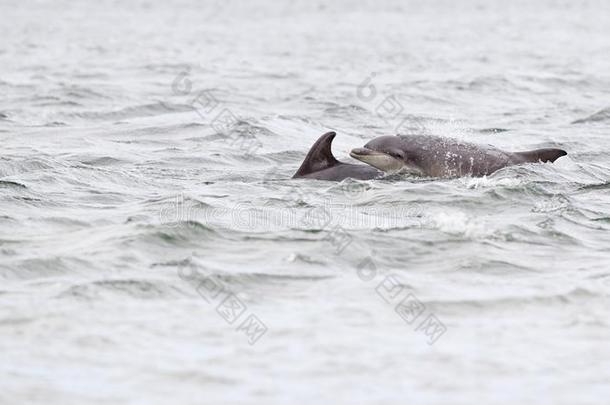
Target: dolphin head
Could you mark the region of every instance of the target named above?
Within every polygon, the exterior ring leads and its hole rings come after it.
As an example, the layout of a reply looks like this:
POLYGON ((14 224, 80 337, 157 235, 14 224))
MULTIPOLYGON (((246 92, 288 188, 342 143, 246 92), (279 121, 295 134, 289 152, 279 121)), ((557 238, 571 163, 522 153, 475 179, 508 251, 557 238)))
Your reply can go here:
POLYGON ((355 148, 350 152, 350 156, 385 172, 394 173, 404 171, 416 174, 420 174, 421 170, 415 165, 405 149, 405 146, 399 137, 395 136, 382 136, 372 140, 361 148, 355 148))

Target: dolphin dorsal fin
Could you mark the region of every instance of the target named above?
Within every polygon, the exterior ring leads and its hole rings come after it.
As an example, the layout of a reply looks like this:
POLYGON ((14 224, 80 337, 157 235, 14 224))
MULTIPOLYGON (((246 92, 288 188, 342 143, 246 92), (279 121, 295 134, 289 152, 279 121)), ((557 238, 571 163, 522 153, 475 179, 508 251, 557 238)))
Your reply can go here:
POLYGON ((293 178, 302 176, 328 168, 339 164, 339 162, 333 155, 331 149, 331 145, 336 133, 331 131, 324 134, 316 141, 307 154, 302 164, 293 177, 293 178))

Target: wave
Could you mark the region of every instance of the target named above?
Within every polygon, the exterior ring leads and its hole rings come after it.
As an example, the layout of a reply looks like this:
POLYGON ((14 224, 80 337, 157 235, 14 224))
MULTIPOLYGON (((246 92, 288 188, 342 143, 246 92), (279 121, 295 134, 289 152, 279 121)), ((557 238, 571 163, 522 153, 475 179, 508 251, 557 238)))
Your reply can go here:
POLYGON ((118 121, 131 118, 148 117, 180 112, 194 111, 193 106, 185 104, 173 104, 165 102, 159 102, 157 103, 145 104, 127 107, 119 110, 102 112, 94 111, 79 112, 68 114, 68 116, 84 119, 97 120, 113 120, 118 121))
POLYGON ((364 114, 371 114, 368 110, 358 105, 352 104, 342 105, 334 103, 323 103, 326 104, 332 104, 324 109, 324 113, 330 114, 335 116, 344 117, 349 117, 353 114, 361 115, 364 114))
POLYGON ((99 298, 105 295, 121 295, 139 299, 154 299, 172 297, 177 297, 186 295, 185 291, 172 284, 159 280, 121 279, 113 280, 102 280, 79 284, 71 286, 57 295, 58 298, 79 298, 90 299, 99 298))
POLYGON ((603 190, 610 189, 610 181, 599 183, 586 185, 579 187, 578 191, 600 190, 603 190))
POLYGON ((0 161, 0 177, 12 176, 18 174, 23 174, 32 172, 45 171, 51 170, 58 167, 67 167, 69 166, 51 158, 45 158, 34 157, 27 159, 23 159, 16 161, 10 161, 6 162, 0 161))
POLYGON ((232 137, 237 136, 247 138, 270 137, 276 137, 279 135, 274 132, 265 126, 258 124, 258 122, 254 120, 240 119, 231 130, 232 137))
POLYGON ((609 121, 610 119, 610 108, 605 108, 591 115, 584 118, 578 119, 570 123, 573 124, 591 123, 598 122, 602 122, 609 121))
POLYGON ((502 128, 483 128, 478 130, 478 132, 485 134, 492 134, 506 132, 510 131, 510 129, 502 128))
POLYGON ((216 230, 197 221, 191 220, 182 220, 168 223, 161 225, 142 225, 148 230, 137 238, 156 245, 161 244, 166 244, 180 246, 186 246, 195 242, 199 242, 206 236, 219 235, 216 230))
POLYGON ((266 291, 278 286, 285 286, 289 284, 293 286, 295 282, 301 282, 308 283, 332 279, 338 276, 334 273, 330 273, 324 270, 321 274, 317 274, 310 272, 307 274, 280 274, 256 272, 252 273, 240 272, 242 273, 231 273, 219 271, 212 271, 194 268, 186 269, 182 268, 177 271, 177 275, 181 281, 187 283, 192 288, 194 293, 202 293, 200 289, 203 283, 212 283, 222 287, 225 292, 231 292, 252 298, 261 298, 261 291, 266 291))
POLYGON ((62 90, 63 94, 67 97, 75 99, 85 100, 89 100, 94 99, 101 100, 110 99, 111 97, 87 87, 80 86, 74 85, 65 85, 62 90))
MULTIPOLYGON (((75 269, 90 269, 95 268, 94 264, 87 260, 75 257, 47 255, 40 253, 40 257, 23 259, 17 256, 0 264, 0 277, 4 279, 26 280, 49 279, 60 276, 74 274, 75 269)), ((20 246, 26 240, 1 240, 0 245, 20 246)))
POLYGON ((88 166, 111 166, 128 163, 127 161, 111 157, 112 156, 101 156, 86 160, 82 160, 81 163, 88 166))
POLYGON ((440 311, 449 313, 459 309, 480 311, 484 310, 491 311, 496 311, 500 308, 513 308, 527 306, 532 306, 536 307, 545 306, 556 304, 561 305, 567 304, 573 302, 587 302, 593 298, 598 298, 604 296, 592 290, 580 287, 576 287, 564 292, 544 295, 533 295, 511 296, 496 298, 463 299, 453 300, 422 300, 423 303, 436 311, 440 311))
POLYGON ((17 182, 4 180, 0 180, 0 188, 11 188, 9 187, 18 188, 27 188, 26 186, 22 184, 17 182))
POLYGON ((317 261, 299 254, 295 254, 286 259, 290 262, 296 262, 309 266, 304 272, 301 266, 301 272, 297 273, 280 272, 280 273, 255 271, 251 272, 230 270, 215 268, 206 260, 191 256, 182 259, 153 263, 151 267, 173 269, 178 279, 191 285, 194 292, 204 281, 212 279, 216 284, 222 285, 227 290, 235 292, 241 292, 245 289, 253 289, 260 292, 260 288, 268 288, 272 284, 300 281, 307 282, 319 281, 338 277, 336 272, 327 269, 327 263, 317 261), (315 266, 319 270, 313 271, 311 266, 315 266))

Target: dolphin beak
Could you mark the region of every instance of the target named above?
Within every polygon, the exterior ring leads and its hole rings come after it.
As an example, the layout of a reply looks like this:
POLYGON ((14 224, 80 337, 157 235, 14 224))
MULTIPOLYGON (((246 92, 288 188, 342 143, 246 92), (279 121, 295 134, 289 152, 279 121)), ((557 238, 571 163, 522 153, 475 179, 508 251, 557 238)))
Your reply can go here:
POLYGON ((371 149, 365 148, 356 148, 351 150, 350 155, 352 157, 358 160, 364 161, 366 162, 367 157, 372 157, 381 155, 385 155, 382 153, 371 149))
POLYGON ((355 148, 350 153, 351 157, 385 172, 395 172, 401 170, 405 163, 383 152, 364 147, 362 148, 355 148))

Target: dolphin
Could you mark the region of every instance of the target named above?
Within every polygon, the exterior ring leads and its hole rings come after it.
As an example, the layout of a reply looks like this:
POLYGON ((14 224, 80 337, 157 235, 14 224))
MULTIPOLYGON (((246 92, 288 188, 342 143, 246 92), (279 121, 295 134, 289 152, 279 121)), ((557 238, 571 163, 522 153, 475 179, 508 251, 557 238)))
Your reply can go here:
POLYGON ((524 163, 543 162, 553 162, 561 156, 567 155, 566 151, 554 148, 542 149, 520 152, 508 152, 489 145, 479 145, 460 141, 456 139, 425 135, 397 135, 395 136, 381 136, 370 141, 362 148, 357 148, 350 151, 350 156, 385 172, 406 172, 420 176, 443 177, 476 176, 485 176, 505 167, 524 163))
POLYGON ((309 151, 300 167, 292 178, 306 178, 322 180, 339 181, 349 178, 364 180, 372 179, 383 176, 384 173, 368 165, 343 163, 337 160, 333 155, 331 149, 331 145, 336 133, 334 132, 327 132, 320 137, 314 144, 309 151))

